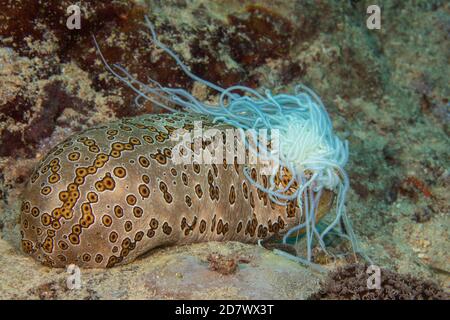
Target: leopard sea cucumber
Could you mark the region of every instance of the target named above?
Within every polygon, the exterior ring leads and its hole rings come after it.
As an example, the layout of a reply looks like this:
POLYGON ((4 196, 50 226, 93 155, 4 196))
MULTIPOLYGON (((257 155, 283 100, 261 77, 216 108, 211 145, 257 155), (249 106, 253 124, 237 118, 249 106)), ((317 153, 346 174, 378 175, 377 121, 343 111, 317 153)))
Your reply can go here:
POLYGON ((108 267, 129 262, 154 247, 213 240, 233 240, 252 242, 283 233, 283 244, 293 237, 298 245, 298 235, 305 232, 307 255, 306 259, 290 255, 290 259, 312 266, 312 248, 318 245, 328 254, 325 237, 332 232, 351 242, 354 251, 365 255, 360 248, 345 209, 345 197, 350 183, 344 168, 348 160, 348 142, 339 138, 334 132, 329 116, 320 98, 310 89, 300 84, 296 86, 293 93, 272 94, 270 90, 260 91, 240 85, 224 88, 194 75, 175 53, 158 40, 154 27, 146 16, 146 24, 150 31, 152 44, 173 58, 186 75, 218 95, 215 103, 200 101, 184 88, 163 86, 154 79, 148 78, 149 84, 140 81, 118 64, 108 65, 94 37, 99 56, 108 70, 137 94, 135 102, 140 106, 143 99, 169 111, 170 115, 147 115, 111 123, 92 128, 68 139, 48 154, 31 178, 24 196, 22 211, 22 248, 45 264, 60 267, 73 263, 85 267, 108 267), (173 161, 175 142, 168 138, 178 129, 193 130, 193 123, 200 118, 205 129, 235 129, 234 139, 245 151, 263 162, 276 160, 268 174, 261 175, 261 165, 228 160, 209 165, 192 162, 178 165, 173 161), (259 141, 254 132, 265 130, 279 137, 278 147, 269 151, 270 142, 259 141), (324 228, 318 226, 318 221, 328 212, 326 224, 324 228))
MULTIPOLYGON (((214 124, 210 117, 184 112, 170 114, 146 115, 134 118, 128 118, 91 128, 69 138, 52 149, 37 167, 27 185, 21 210, 21 229, 23 250, 46 265, 54 267, 62 267, 72 264, 88 268, 100 268, 129 263, 144 253, 156 247, 215 240, 219 241, 230 240, 252 243, 286 231, 301 223, 299 207, 293 202, 287 206, 275 203, 263 192, 250 183, 244 174, 242 165, 236 163, 210 164, 175 164, 171 161, 173 148, 176 142, 169 138, 170 134, 180 128, 191 131, 195 120, 202 120, 204 128, 232 128, 226 124, 214 124)), ((321 198, 318 211, 319 216, 329 211, 334 196, 333 192, 327 190, 321 198)), ((256 167, 250 167, 251 178, 267 187, 268 183, 267 177, 260 175, 256 167)))

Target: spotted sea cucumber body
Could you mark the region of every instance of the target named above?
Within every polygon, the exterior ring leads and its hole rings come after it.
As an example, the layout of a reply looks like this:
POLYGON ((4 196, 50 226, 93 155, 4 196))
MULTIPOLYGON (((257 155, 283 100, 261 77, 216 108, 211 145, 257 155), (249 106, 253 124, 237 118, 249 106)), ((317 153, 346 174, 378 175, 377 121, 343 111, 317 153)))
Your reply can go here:
MULTIPOLYGON (((71 137, 51 150, 38 166, 27 185, 21 210, 21 230, 23 250, 48 266, 63 267, 72 263, 82 267, 94 268, 109 267, 130 262, 140 255, 155 247, 214 240, 233 240, 245 242, 253 242, 283 231, 299 223, 299 209, 295 205, 281 206, 274 204, 265 193, 261 192, 248 182, 243 173, 243 166, 235 163, 211 164, 174 164, 171 160, 173 146, 177 143, 168 137, 176 129, 192 130, 194 121, 202 119, 204 129, 217 127, 208 118, 181 112, 172 114, 151 115, 129 118, 92 128, 71 137)), ((263 184, 267 184, 267 180, 252 167, 251 174, 263 184)))

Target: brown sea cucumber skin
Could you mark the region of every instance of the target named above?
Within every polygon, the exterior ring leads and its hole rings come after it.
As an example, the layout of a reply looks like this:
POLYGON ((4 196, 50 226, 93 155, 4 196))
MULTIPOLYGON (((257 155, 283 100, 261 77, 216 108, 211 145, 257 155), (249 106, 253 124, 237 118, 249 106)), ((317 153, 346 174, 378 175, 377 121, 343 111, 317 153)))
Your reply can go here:
MULTIPOLYGON (((87 268, 102 268, 129 263, 152 248, 205 241, 225 241, 230 240, 252 243, 286 231, 299 223, 300 210, 297 205, 281 206, 273 203, 265 193, 260 191, 245 178, 243 171, 244 165, 233 163, 211 164, 173 164, 173 147, 180 141, 171 140, 169 135, 177 129, 193 130, 194 121, 202 120, 204 130, 211 128, 226 129, 230 126, 214 124, 207 117, 182 112, 170 114, 150 115, 124 119, 92 128, 71 137, 51 150, 38 166, 31 177, 24 192, 21 213, 22 249, 47 266, 62 267, 72 264, 87 268)), ((321 199, 319 216, 328 211, 332 201, 332 192, 327 191, 321 199)), ((259 174, 258 166, 249 169, 260 184, 267 184, 266 178, 259 174)))

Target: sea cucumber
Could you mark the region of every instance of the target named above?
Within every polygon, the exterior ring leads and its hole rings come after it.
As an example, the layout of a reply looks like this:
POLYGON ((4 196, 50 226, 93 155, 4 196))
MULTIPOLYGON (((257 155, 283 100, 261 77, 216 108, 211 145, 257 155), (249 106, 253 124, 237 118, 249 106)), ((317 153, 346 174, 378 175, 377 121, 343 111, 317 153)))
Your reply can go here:
MULTIPOLYGON (((135 102, 138 106, 144 100, 173 113, 169 115, 148 115, 112 123, 89 129, 67 140, 50 152, 30 179, 22 209, 22 248, 47 265, 61 267, 71 263, 86 267, 108 267, 129 262, 154 247, 210 240, 233 240, 252 242, 284 232, 283 243, 294 237, 297 242, 299 233, 306 232, 307 259, 290 255, 294 260, 311 266, 313 246, 318 244, 327 253, 325 238, 331 231, 351 242, 354 251, 362 254, 345 210, 345 197, 350 183, 344 168, 348 159, 348 142, 340 139, 333 131, 331 121, 321 100, 313 91, 302 85, 296 86, 293 94, 282 93, 274 95, 268 90, 262 92, 240 85, 223 88, 193 74, 177 55, 158 40, 154 27, 146 16, 146 22, 151 34, 151 42, 173 58, 186 75, 218 93, 218 102, 212 103, 200 101, 183 88, 163 86, 154 79, 148 78, 149 84, 142 83, 118 64, 109 65, 94 38, 99 55, 108 70, 137 94, 135 102), (196 120, 202 120, 204 129, 234 129, 233 143, 224 142, 226 148, 240 147, 248 154, 260 158, 259 166, 231 158, 208 165, 192 162, 180 166, 171 159, 180 151, 169 137, 180 128, 192 132, 196 120), (335 205, 334 219, 321 231, 316 222, 335 205), (261 130, 270 130, 271 141, 261 141, 257 133, 261 130), (266 161, 273 163, 263 176, 260 170, 266 161), (279 137, 278 143, 272 143, 274 135, 279 137)), ((200 147, 205 148, 208 144, 201 140, 200 147)))
MULTIPOLYGON (((233 128, 229 125, 213 123, 211 117, 185 112, 178 112, 170 114, 146 115, 133 118, 128 118, 91 128, 69 138, 52 149, 37 167, 27 185, 21 210, 22 249, 47 266, 62 267, 72 264, 88 268, 100 268, 129 263, 144 253, 156 247, 205 241, 222 241, 231 240, 252 243, 286 231, 301 223, 300 210, 294 199, 285 206, 274 202, 263 192, 250 183, 243 173, 243 165, 237 163, 207 164, 174 164, 171 160, 173 147, 177 143, 169 137, 176 129, 192 130, 194 121, 202 120, 204 128, 233 128)), ((318 208, 318 217, 329 211, 335 194, 331 191, 324 190, 318 208)), ((267 187, 267 177, 260 174, 257 167, 250 167, 252 179, 267 187)), ((241 143, 237 134, 236 139, 241 143)))

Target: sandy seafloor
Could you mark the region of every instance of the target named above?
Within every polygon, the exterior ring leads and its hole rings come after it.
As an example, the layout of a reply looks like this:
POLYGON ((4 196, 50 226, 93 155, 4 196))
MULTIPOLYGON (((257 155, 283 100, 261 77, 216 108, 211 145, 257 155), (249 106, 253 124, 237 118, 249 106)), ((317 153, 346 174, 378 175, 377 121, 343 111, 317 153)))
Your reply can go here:
MULTIPOLYGON (((142 23, 144 14, 149 14, 157 29, 161 40, 174 50, 200 76, 225 86, 239 83, 255 88, 269 88, 274 92, 291 92, 296 84, 303 83, 314 89, 323 98, 338 136, 349 140, 350 160, 346 168, 352 185, 347 198, 347 210, 362 247, 377 265, 402 275, 409 274, 420 281, 431 280, 446 292, 450 292, 449 197, 449 152, 450 8, 447 1, 378 1, 382 9, 382 30, 368 30, 365 25, 367 1, 236 1, 175 0, 171 1, 86 1, 82 8, 84 20, 80 31, 68 31, 65 27, 65 9, 71 1, 0 1, 0 181, 0 299, 152 299, 169 298, 305 299, 318 290, 323 276, 256 246, 237 243, 208 243, 159 250, 131 264, 106 270, 82 270, 82 290, 72 291, 65 288, 65 270, 43 267, 20 251, 19 214, 21 191, 33 168, 51 147, 72 133, 95 124, 123 117, 157 111, 148 103, 141 109, 134 106, 132 92, 109 75, 96 56, 90 34, 95 34, 109 61, 122 63, 143 81, 148 74, 165 85, 183 86, 200 98, 214 99, 214 95, 185 77, 170 59, 150 45, 142 23), (211 269, 207 260, 210 253, 220 253, 237 261, 238 267, 232 274, 224 275, 211 269)), ((364 263, 359 259, 332 261, 317 254, 314 258, 330 271, 347 263, 364 263)))

